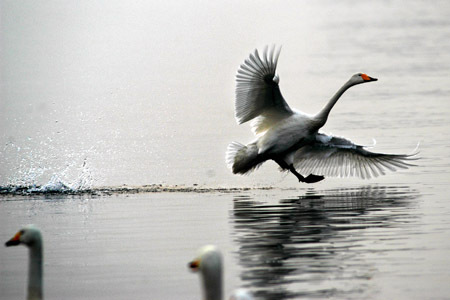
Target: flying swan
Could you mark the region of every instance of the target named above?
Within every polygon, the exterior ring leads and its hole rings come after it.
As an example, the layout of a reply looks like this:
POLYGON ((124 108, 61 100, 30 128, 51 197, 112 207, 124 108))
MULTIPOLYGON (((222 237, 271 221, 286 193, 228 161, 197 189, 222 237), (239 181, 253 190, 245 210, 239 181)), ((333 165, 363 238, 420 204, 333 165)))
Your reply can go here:
MULTIPOLYGON (((216 246, 212 245, 207 245, 201 248, 200 248, 198 257, 191 261, 188 266, 192 272, 200 272, 202 283, 203 299, 208 300, 223 300, 222 281, 222 255, 216 246)), ((234 291, 229 300, 252 300, 253 298, 252 294, 247 290, 242 288, 234 291)))
POLYGON ((18 232, 15 236, 5 243, 7 247, 16 245, 23 244, 29 248, 29 258, 28 279, 28 283, 27 300, 38 300, 43 299, 42 285, 42 275, 43 255, 42 257, 43 247, 42 238, 39 229, 32 225, 27 225, 18 232))
POLYGON ((367 180, 373 176, 384 175, 386 169, 394 171, 398 168, 407 168, 413 165, 408 162, 414 160, 417 153, 409 154, 387 154, 370 152, 360 145, 355 144, 344 138, 320 133, 319 129, 324 126, 331 110, 343 93, 352 86, 378 80, 362 73, 354 74, 336 93, 317 115, 310 115, 291 109, 281 94, 279 83, 279 76, 275 73, 281 48, 276 51, 274 46, 269 50, 266 45, 262 56, 255 50, 238 69, 236 79, 235 117, 238 125, 250 121, 252 130, 256 136, 256 140, 246 145, 236 142, 229 144, 226 154, 226 160, 227 164, 234 174, 245 174, 253 170, 268 160, 273 160, 284 170, 288 170, 297 177, 300 182, 313 183, 323 180, 325 176, 340 177, 357 176, 367 180), (303 174, 309 174, 306 178, 303 174))

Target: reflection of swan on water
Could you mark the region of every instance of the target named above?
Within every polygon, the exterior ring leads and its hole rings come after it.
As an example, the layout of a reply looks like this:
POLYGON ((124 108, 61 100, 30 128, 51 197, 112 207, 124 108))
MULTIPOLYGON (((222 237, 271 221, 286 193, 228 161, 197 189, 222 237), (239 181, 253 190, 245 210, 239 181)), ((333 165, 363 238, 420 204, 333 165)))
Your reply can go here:
MULTIPOLYGON (((238 262, 242 268, 241 279, 250 288, 259 299, 330 298, 352 298, 349 289, 354 288, 354 293, 360 298, 371 298, 362 296, 360 291, 370 292, 370 279, 375 273, 373 263, 364 259, 368 253, 383 252, 386 248, 369 249, 365 246, 371 243, 380 244, 394 228, 415 221, 407 212, 412 200, 417 197, 417 192, 405 186, 370 186, 361 188, 329 190, 308 192, 304 195, 277 200, 270 194, 253 198, 244 196, 235 197, 231 219, 235 244, 238 248, 237 254, 238 262)), ((389 238, 403 238, 396 235, 389 238)))
MULTIPOLYGON (((195 272, 200 271, 201 281, 202 279, 203 296, 205 300, 221 300, 223 296, 222 285, 222 255, 216 246, 208 245, 200 249, 198 257, 189 263, 189 268, 195 272)), ((246 289, 238 289, 233 294, 229 300, 249 300, 254 299, 246 289)))
POLYGON ((258 139, 247 145, 234 142, 229 145, 226 156, 227 163, 235 174, 245 174, 253 170, 268 160, 274 160, 283 170, 287 170, 294 174, 300 182, 311 183, 323 180, 325 176, 341 177, 356 176, 363 178, 369 178, 373 176, 383 175, 386 169, 393 171, 399 168, 407 168, 413 155, 376 153, 365 150, 362 146, 355 144, 344 138, 318 133, 319 129, 324 126, 331 110, 343 93, 352 86, 378 80, 361 73, 355 74, 345 83, 329 101, 320 112, 315 115, 310 115, 291 109, 282 96, 279 86, 279 78, 276 72, 277 62, 281 50, 276 51, 274 46, 270 51, 266 47, 261 57, 257 50, 238 68, 235 107, 235 116, 239 124, 252 120, 251 126, 258 139), (305 177, 296 170, 309 175, 305 177))
POLYGON ((43 262, 42 253, 43 249, 41 233, 36 227, 32 225, 28 225, 22 229, 11 239, 4 244, 7 246, 15 246, 21 244, 23 244, 29 248, 29 265, 28 284, 28 288, 27 299, 32 299, 34 300, 43 299, 42 285, 42 268, 43 262))

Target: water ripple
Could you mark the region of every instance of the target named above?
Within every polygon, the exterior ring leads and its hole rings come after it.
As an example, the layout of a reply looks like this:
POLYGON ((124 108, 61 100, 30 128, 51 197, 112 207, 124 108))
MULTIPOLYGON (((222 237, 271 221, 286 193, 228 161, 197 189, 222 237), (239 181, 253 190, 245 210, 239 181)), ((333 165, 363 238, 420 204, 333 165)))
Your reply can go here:
POLYGON ((366 258, 387 251, 403 251, 401 240, 406 237, 399 234, 400 229, 414 222, 416 218, 408 214, 408 208, 413 200, 418 197, 418 193, 406 186, 369 186, 364 188, 330 190, 317 192, 313 191, 301 196, 281 200, 273 199, 269 196, 256 199, 248 197, 235 197, 231 216, 234 239, 238 246, 237 256, 239 264, 242 268, 241 279, 261 299, 286 299, 306 296, 310 298, 320 298, 332 296, 336 298, 361 298, 362 294, 371 293, 370 279, 377 270, 366 258))

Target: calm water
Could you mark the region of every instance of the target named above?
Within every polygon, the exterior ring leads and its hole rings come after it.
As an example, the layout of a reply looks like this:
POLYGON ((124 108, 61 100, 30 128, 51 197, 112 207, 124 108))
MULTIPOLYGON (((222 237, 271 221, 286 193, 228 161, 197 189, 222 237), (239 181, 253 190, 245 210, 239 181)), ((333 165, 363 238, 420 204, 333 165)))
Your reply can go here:
MULTIPOLYGON (((316 189, 247 191, 228 193, 166 193, 114 195, 107 197, 71 196, 54 196, 5 200, 0 201, 0 217, 2 221, 1 240, 6 242, 21 224, 38 223, 43 230, 45 243, 45 292, 48 299, 127 299, 131 296, 136 299, 199 299, 200 291, 197 275, 188 271, 187 262, 195 256, 199 245, 214 243, 221 248, 225 256, 226 295, 235 288, 243 286, 252 290, 259 299, 325 298, 344 299, 443 299, 449 294, 450 246, 448 235, 450 209, 446 199, 440 198, 428 187, 422 186, 420 191, 410 186, 367 185, 358 187, 323 190, 316 189)), ((0 250, 0 293, 4 299, 21 299, 25 297, 26 271, 26 248, 2 248, 0 250)))
MULTIPOLYGON (((45 293, 48 299, 153 299, 199 299, 200 292, 197 275, 188 273, 186 265, 201 245, 215 243, 223 250, 226 264, 226 292, 244 285, 262 299, 319 298, 354 299, 444 299, 450 294, 450 204, 447 191, 450 180, 450 18, 449 1, 421 2, 384 1, 372 2, 332 1, 279 3, 240 3, 230 7, 227 2, 201 3, 137 3, 132 6, 113 1, 79 1, 72 3, 25 3, 1 1, 0 187, 24 185, 79 189, 103 186, 114 187, 155 184, 207 188, 273 188, 201 193, 131 193, 15 196, 0 196, 0 242, 9 239, 23 224, 34 223, 43 230, 45 242, 45 293), (234 75, 238 66, 252 49, 272 43, 283 44, 278 67, 282 91, 290 106, 314 114, 354 72, 364 72, 379 79, 376 83, 357 86, 346 92, 332 112, 324 131, 364 144, 372 144, 372 137, 378 142, 374 150, 396 153, 411 152, 420 141, 420 157, 417 167, 370 180, 329 178, 312 186, 300 185, 293 176, 279 173, 276 165, 269 162, 250 176, 233 176, 224 163, 225 148, 230 141, 248 142, 253 138, 247 125, 237 126, 233 117, 234 75)), ((0 299, 21 299, 25 298, 26 248, 0 248, 0 299)))

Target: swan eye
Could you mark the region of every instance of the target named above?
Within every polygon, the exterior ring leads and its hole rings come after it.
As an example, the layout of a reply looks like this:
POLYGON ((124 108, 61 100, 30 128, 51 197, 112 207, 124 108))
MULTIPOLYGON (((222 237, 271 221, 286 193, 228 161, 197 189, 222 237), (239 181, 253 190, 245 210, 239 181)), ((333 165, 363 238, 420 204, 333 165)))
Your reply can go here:
POLYGON ((26 232, 23 230, 21 230, 19 231, 20 235, 22 235, 26 232))

